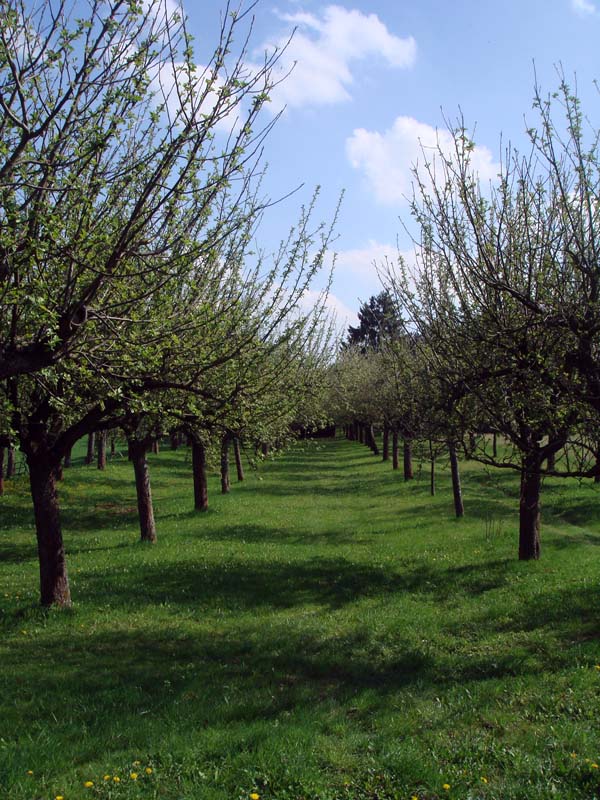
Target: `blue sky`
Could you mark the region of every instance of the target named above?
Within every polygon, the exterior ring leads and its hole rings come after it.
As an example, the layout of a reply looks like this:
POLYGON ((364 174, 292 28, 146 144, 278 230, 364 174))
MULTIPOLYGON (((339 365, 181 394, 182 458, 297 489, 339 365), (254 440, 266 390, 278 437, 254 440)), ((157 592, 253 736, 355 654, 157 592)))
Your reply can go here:
MULTIPOLYGON (((402 251, 411 247, 400 221, 410 222, 404 194, 410 194, 410 169, 419 153, 419 142, 434 143, 437 129, 445 130, 444 116, 453 121, 461 110, 468 128, 476 128, 477 165, 483 179, 494 175, 500 151, 500 135, 524 149, 526 122, 535 122, 532 101, 535 68, 541 88, 550 92, 557 87, 556 65, 561 62, 567 76, 577 75, 578 90, 590 119, 600 124, 600 98, 592 82, 600 76, 600 6, 589 0, 508 0, 492 2, 425 0, 339 0, 333 4, 309 0, 259 0, 253 37, 254 55, 286 39, 295 27, 297 32, 284 58, 283 68, 295 60, 296 67, 273 97, 272 110, 287 107, 267 143, 266 156, 270 166, 266 187, 274 198, 303 183, 303 190, 273 210, 261 234, 267 247, 274 245, 296 218, 299 204, 308 200, 315 185, 322 186, 318 212, 325 219, 331 217, 341 190, 345 191, 335 245, 337 264, 330 303, 342 325, 352 322, 360 301, 381 290, 373 262, 396 257, 397 240, 402 251)), ((200 59, 211 50, 216 22, 224 4, 216 0, 183 2, 200 59)))

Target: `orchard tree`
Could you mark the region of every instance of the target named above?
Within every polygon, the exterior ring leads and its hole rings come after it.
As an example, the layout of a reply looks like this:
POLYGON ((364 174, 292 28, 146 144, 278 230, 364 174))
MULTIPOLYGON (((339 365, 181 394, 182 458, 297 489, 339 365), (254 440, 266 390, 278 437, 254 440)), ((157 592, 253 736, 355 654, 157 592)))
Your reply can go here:
MULTIPOLYGON (((417 192, 411 209, 421 229, 417 270, 409 276, 406 269, 391 275, 390 283, 429 354, 431 368, 448 388, 454 406, 458 411, 475 402, 477 416, 505 437, 509 445, 498 458, 485 437, 475 438, 472 455, 489 464, 521 471, 519 557, 524 560, 540 557, 540 509, 541 479, 547 462, 579 435, 583 418, 582 361, 577 359, 582 350, 584 320, 595 306, 583 290, 597 269, 575 270, 570 224, 582 231, 590 227, 581 217, 586 204, 578 194, 577 165, 544 116, 548 107, 543 105, 540 132, 532 131, 533 148, 525 158, 511 147, 505 152, 498 181, 483 188, 470 166, 474 145, 461 121, 452 131, 453 153, 440 151, 426 162, 425 172, 416 172, 417 192), (554 173, 567 170, 571 179, 568 192, 539 153, 548 148, 549 134, 554 150, 554 173), (569 315, 577 306, 577 324, 569 315)), ((579 474, 591 474, 589 467, 578 465, 579 474)), ((555 474, 574 474, 574 470, 555 470, 555 474)))
POLYGON ((260 320, 260 331, 276 328, 293 309, 322 261, 323 250, 309 237, 308 213, 303 215, 292 250, 284 248, 265 275, 264 261, 249 269, 246 254, 265 205, 253 188, 260 166, 262 140, 272 121, 261 129, 258 118, 269 91, 276 54, 252 73, 247 69, 245 44, 233 57, 233 35, 247 23, 247 13, 225 14, 219 39, 206 67, 196 67, 183 17, 166 15, 162 2, 90 1, 86 19, 74 19, 64 1, 35 3, 2 0, 3 24, 0 34, 0 159, 0 272, 0 376, 6 377, 3 401, 5 432, 17 438, 28 462, 39 550, 42 604, 67 605, 70 599, 56 488, 57 470, 74 443, 85 434, 119 424, 123 413, 139 407, 148 392, 202 392, 202 376, 230 360, 256 335, 256 329, 229 336, 267 296, 276 297, 270 317, 260 320), (230 133, 220 133, 230 120, 230 133))

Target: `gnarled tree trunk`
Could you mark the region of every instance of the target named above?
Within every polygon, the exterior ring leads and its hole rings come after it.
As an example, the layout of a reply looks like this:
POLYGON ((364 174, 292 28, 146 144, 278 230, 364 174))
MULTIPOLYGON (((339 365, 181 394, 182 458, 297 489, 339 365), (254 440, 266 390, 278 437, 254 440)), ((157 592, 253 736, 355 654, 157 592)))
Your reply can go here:
POLYGON ((87 447, 87 451, 84 463, 87 465, 91 465, 94 459, 95 443, 95 433, 91 432, 88 436, 87 447))
POLYGON ((389 452, 390 429, 388 424, 384 421, 382 436, 382 461, 388 461, 390 457, 389 452))
POLYGON ((373 425, 367 425, 366 428, 366 443, 372 451, 375 456, 379 455, 379 449, 375 437, 374 432, 373 425))
POLYGON ((431 440, 429 440, 430 462, 430 492, 431 496, 435 496, 435 492, 436 488, 435 483, 435 455, 433 447, 431 440))
POLYGON ((141 540, 152 543, 156 542, 156 531, 151 491, 150 477, 146 453, 147 446, 146 442, 135 439, 129 439, 129 452, 134 468, 140 528, 141 540))
POLYGON ((55 605, 62 606, 69 606, 71 602, 64 547, 61 528, 59 508, 56 486, 56 475, 58 463, 50 457, 43 447, 35 452, 30 452, 27 457, 29 468, 30 483, 34 510, 39 559, 41 604, 45 606, 55 605))
POLYGON ((526 560, 539 559, 541 550, 540 543, 540 533, 541 511, 540 501, 541 489, 541 476, 540 472, 541 460, 538 450, 534 450, 526 454, 523 459, 521 482, 520 509, 519 554, 519 560, 526 560))
POLYGON ((193 478, 194 488, 194 504, 196 510, 204 511, 208 510, 209 505, 208 500, 208 490, 207 471, 206 450, 202 441, 195 436, 191 437, 193 478))
POLYGON ((229 464, 229 435, 222 436, 221 445, 221 492, 224 494, 229 493, 230 489, 229 464))
POLYGON ((448 443, 451 471, 454 504, 455 514, 457 518, 464 516, 464 509, 462 493, 459 466, 455 443, 451 441, 448 443))
POLYGON ((97 440, 97 468, 100 470, 104 470, 106 467, 106 431, 102 431, 98 433, 97 440))
POLYGON ((404 439, 403 446, 404 479, 406 481, 413 479, 412 455, 412 451, 410 439, 404 439))
POLYGON ((15 477, 16 471, 16 466, 15 449, 12 444, 8 449, 6 476, 7 479, 11 479, 15 477))
POLYGON ((236 465, 237 475, 238 481, 244 481, 244 473, 242 461, 241 454, 240 442, 238 437, 234 437, 233 441, 235 461, 236 465))

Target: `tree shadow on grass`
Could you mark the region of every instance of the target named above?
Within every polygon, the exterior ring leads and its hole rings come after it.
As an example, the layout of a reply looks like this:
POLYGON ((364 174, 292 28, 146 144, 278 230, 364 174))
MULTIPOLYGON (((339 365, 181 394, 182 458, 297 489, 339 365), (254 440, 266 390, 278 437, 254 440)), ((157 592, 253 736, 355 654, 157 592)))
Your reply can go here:
POLYGON ((104 602, 107 597, 107 586, 111 586, 110 603, 127 607, 170 604, 182 605, 192 610, 216 605, 228 611, 250 611, 263 608, 290 609, 305 606, 320 606, 333 611, 368 597, 378 597, 426 594, 442 604, 456 595, 469 594, 475 596, 506 585, 511 579, 510 562, 501 560, 480 565, 449 567, 421 564, 400 572, 375 566, 366 565, 339 558, 315 558, 299 562, 231 561, 218 564, 188 560, 166 567, 159 564, 137 564, 133 575, 110 571, 78 576, 80 597, 91 603, 104 602))

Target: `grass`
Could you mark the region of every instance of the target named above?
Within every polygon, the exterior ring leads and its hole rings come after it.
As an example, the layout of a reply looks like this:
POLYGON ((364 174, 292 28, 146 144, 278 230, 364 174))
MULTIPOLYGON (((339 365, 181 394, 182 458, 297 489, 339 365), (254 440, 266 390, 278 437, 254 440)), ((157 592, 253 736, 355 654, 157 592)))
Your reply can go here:
POLYGON ((183 450, 150 456, 159 539, 155 547, 138 543, 134 490, 127 460, 113 460, 104 473, 77 463, 66 474, 61 497, 74 609, 44 612, 37 605, 37 565, 31 510, 24 476, 10 485, 0 504, 0 796, 14 800, 177 799, 242 800, 257 792, 263 800, 525 799, 600 798, 600 668, 600 496, 593 483, 546 482, 541 562, 520 564, 516 558, 518 476, 464 464, 465 520, 453 519, 449 471, 440 463, 438 495, 429 497, 427 468, 410 484, 358 444, 340 440, 300 444, 221 496, 213 475, 210 512, 193 513, 189 456, 183 450))

